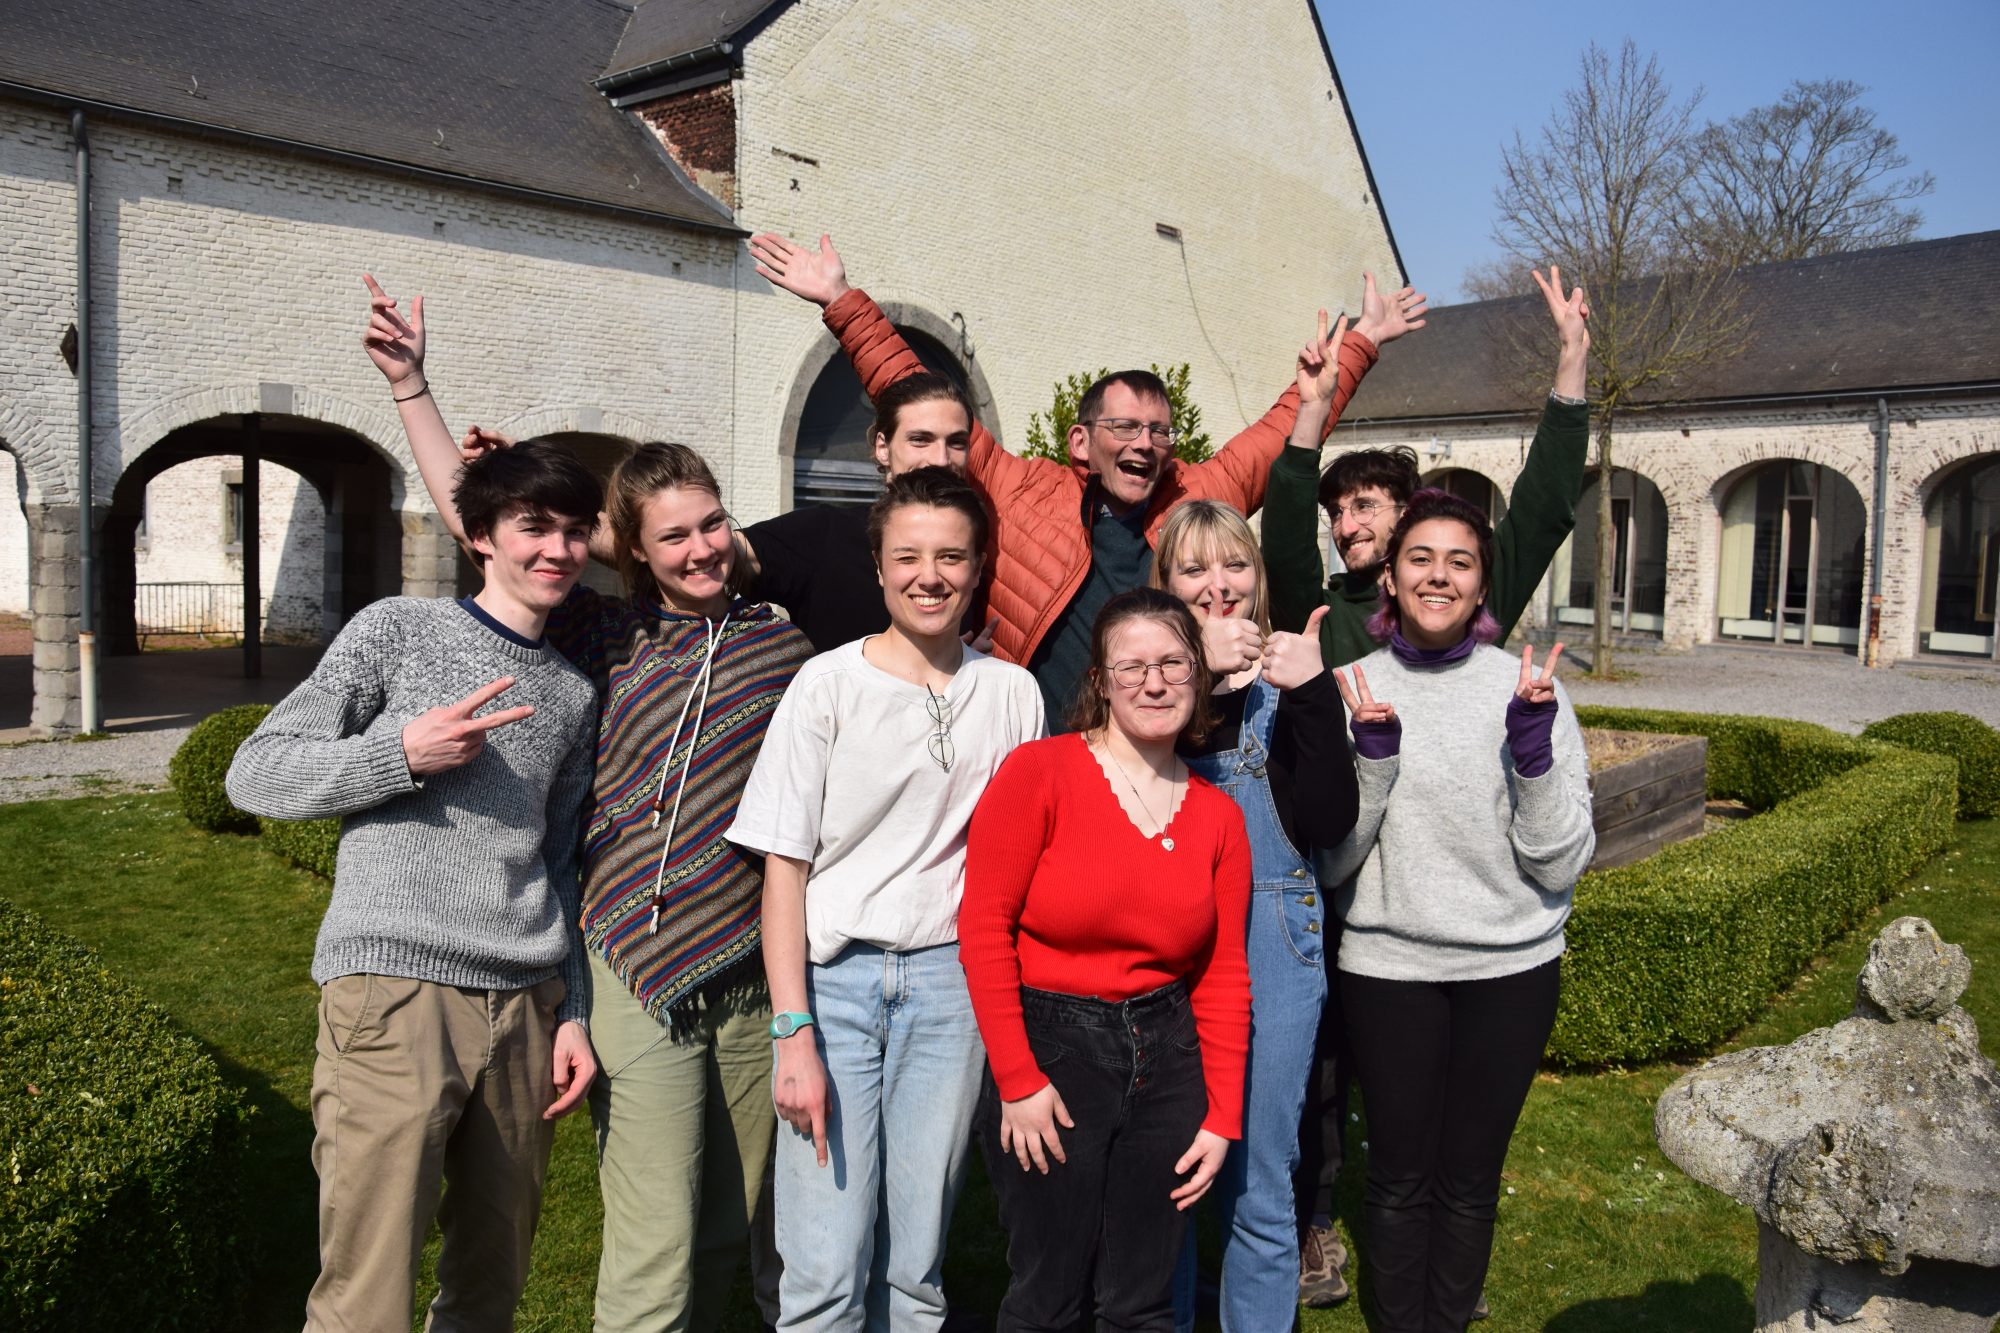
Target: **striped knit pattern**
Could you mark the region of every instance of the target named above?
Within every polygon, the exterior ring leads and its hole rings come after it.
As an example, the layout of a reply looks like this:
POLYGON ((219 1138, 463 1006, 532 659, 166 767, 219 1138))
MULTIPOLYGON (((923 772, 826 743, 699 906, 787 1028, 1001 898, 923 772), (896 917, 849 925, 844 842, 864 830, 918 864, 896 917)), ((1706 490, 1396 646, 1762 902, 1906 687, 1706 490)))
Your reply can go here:
POLYGON ((669 1019, 705 987, 756 956, 760 940, 762 863, 725 839, 776 703, 811 650, 806 636, 762 604, 733 604, 719 646, 661 891, 664 896, 657 933, 647 933, 671 808, 689 753, 711 625, 702 618, 666 611, 654 602, 608 598, 580 586, 550 620, 548 638, 597 684, 601 706, 592 806, 585 834, 582 922, 586 941, 655 1018, 669 1019), (667 766, 664 809, 657 829, 652 817, 663 764, 667 766), (689 709, 677 744, 673 735, 684 705, 689 709))

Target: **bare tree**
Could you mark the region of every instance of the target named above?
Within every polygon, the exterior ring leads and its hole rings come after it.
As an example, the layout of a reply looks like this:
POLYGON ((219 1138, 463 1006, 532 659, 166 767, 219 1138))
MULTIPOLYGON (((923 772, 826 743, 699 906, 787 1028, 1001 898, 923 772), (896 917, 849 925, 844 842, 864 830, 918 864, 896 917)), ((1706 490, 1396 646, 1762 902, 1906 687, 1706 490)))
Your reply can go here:
POLYGON ((1712 123, 1697 138, 1689 224, 1702 248, 1737 264, 1785 261, 1912 240, 1922 223, 1922 212, 1902 205, 1933 191, 1935 182, 1930 172, 1903 174, 1910 164, 1895 135, 1877 125, 1872 111, 1860 103, 1866 89, 1850 80, 1796 81, 1777 103, 1753 109, 1718 125, 1712 123))
POLYGON ((1615 549, 1611 504, 1614 422, 1670 395, 1695 373, 1740 349, 1747 329, 1730 280, 1729 264, 1690 244, 1686 227, 1694 167, 1695 116, 1701 93, 1678 102, 1656 64, 1628 39, 1615 57, 1593 44, 1581 55, 1579 84, 1566 93, 1533 143, 1517 132, 1512 147, 1504 148, 1493 240, 1522 269, 1555 263, 1585 287, 1591 306, 1590 388, 1599 480, 1592 669, 1598 676, 1611 674, 1611 589, 1615 549))

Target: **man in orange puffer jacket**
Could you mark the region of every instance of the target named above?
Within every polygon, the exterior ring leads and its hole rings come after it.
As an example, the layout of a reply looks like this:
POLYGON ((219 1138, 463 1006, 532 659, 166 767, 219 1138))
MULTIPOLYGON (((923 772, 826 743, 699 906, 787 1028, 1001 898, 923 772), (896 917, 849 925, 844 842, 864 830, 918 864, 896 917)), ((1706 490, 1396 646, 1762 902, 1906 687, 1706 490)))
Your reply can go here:
MULTIPOLYGON (((1152 540, 1172 507, 1189 498, 1215 498, 1249 514, 1261 507, 1271 463, 1280 455, 1297 415, 1297 388, 1290 384, 1271 409, 1202 464, 1180 464, 1174 457, 1166 389, 1150 371, 1121 371, 1108 376, 1086 392, 1069 435, 1070 465, 1011 455, 975 420, 968 471, 988 497, 995 516, 989 613, 996 619, 993 642, 996 656, 1028 667, 1041 683, 1052 727, 1059 728, 1088 662, 1089 635, 1096 612, 1113 594, 1145 584, 1152 540)), ((776 285, 818 305, 870 397, 924 365, 866 292, 848 286, 840 256, 824 235, 816 252, 766 232, 749 241, 760 273, 776 285)), ((1422 301, 1407 289, 1385 300, 1376 297, 1370 277, 1363 315, 1338 348, 1339 385, 1327 431, 1377 357, 1378 345, 1408 330, 1407 312, 1422 301)), ((1206 647, 1213 666, 1256 658, 1260 644, 1234 641, 1255 628, 1241 621, 1217 621, 1206 647)))

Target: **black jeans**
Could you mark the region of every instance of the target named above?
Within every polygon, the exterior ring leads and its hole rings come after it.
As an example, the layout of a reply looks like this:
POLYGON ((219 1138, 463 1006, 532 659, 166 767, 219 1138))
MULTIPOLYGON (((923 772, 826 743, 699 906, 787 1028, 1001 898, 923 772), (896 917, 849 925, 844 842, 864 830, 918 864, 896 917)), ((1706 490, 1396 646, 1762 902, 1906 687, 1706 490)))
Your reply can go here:
POLYGON ((1076 1127, 1057 1129, 1067 1162, 1050 1162, 1049 1174, 1022 1170, 1015 1156, 999 1147, 1000 1101, 989 1069, 982 1088, 975 1127, 1008 1236, 1009 1287, 998 1314, 995 1333, 1072 1329, 1094 1309, 1099 1330, 1172 1330, 1171 1278, 1189 1215, 1177 1210, 1169 1194, 1185 1180, 1173 1171, 1206 1119, 1207 1099, 1193 1017, 1184 986, 1179 982, 1128 1002, 1109 1002, 1022 988, 1025 1026, 1035 1058, 1059 1094, 1076 1127))
POLYGON ((1367 1113, 1370 1141, 1365 1194, 1366 1256, 1380 1333, 1462 1333, 1485 1281, 1506 1149, 1554 1022, 1559 988, 1559 959, 1531 970, 1495 979, 1445 983, 1387 981, 1343 972, 1339 976, 1350 1044, 1367 1113))
MULTIPOLYGON (((1327 994, 1318 1025, 1315 1065, 1309 1074, 1299 1133, 1299 1163, 1293 1179, 1293 1193, 1301 1236, 1316 1215, 1334 1216, 1334 1190, 1343 1165, 1353 1061, 1347 1045, 1336 962, 1340 938, 1340 922, 1330 910, 1327 914, 1324 962, 1328 980, 1327 994)), ((1322 888, 1321 895, 1330 900, 1333 891, 1322 888)))

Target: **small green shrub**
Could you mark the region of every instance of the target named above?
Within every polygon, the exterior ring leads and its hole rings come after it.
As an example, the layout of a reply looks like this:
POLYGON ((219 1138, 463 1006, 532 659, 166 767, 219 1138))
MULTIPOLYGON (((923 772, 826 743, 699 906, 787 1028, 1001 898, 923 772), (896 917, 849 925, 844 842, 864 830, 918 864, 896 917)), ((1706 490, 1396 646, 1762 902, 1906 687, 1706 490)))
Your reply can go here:
POLYGON ((1568 1066, 1619 1063, 1706 1051, 1743 1025, 1828 943, 1849 928, 1951 837, 1957 790, 1950 760, 1846 736, 1811 724, 1768 719, 1646 710, 1579 707, 1582 725, 1708 736, 1708 795, 1742 800, 1765 813, 1628 866, 1587 874, 1577 887, 1563 968, 1563 992, 1548 1058, 1568 1066))
POLYGON ((1958 818, 1988 818, 2000 812, 2000 732, 1978 719, 1959 712, 1922 712, 1901 714, 1869 725, 1862 733, 1863 737, 1957 760, 1958 768, 1958 818))
POLYGON ((274 820, 266 818, 259 821, 264 840, 271 850, 291 863, 327 879, 333 879, 342 822, 333 818, 307 821, 274 820))
POLYGON ((0 1211, 0 1329, 205 1328, 222 1323, 235 1256, 236 1189, 243 1111, 212 1060, 136 989, 106 972, 94 953, 0 899, 0 1211))
POLYGON ((197 826, 213 832, 257 833, 257 818, 231 805, 225 789, 225 777, 236 750, 270 711, 269 705, 253 704, 227 708, 199 721, 169 761, 169 778, 187 818, 197 826))

